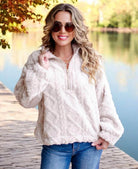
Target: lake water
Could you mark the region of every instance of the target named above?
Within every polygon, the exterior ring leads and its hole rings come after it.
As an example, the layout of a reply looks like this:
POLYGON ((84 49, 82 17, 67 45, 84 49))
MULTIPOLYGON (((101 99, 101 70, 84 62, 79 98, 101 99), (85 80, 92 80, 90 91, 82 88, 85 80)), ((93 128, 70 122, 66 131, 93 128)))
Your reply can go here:
MULTIPOLYGON (((120 118, 124 126, 125 130, 124 134, 121 138, 116 145, 117 146, 131 156, 137 160, 138 160, 138 150, 137 146, 138 140, 138 46, 137 48, 138 40, 138 34, 132 33, 125 34, 123 33, 104 33, 92 32, 89 36, 94 45, 94 48, 100 52, 103 56, 105 61, 105 69, 110 86, 116 108, 120 118)), ((41 42, 42 32, 38 31, 32 31, 28 34, 13 34, 8 36, 12 49, 0 50, 0 79, 7 87, 13 91, 15 85, 20 76, 22 67, 26 61, 29 54, 34 50, 38 49, 41 42)))

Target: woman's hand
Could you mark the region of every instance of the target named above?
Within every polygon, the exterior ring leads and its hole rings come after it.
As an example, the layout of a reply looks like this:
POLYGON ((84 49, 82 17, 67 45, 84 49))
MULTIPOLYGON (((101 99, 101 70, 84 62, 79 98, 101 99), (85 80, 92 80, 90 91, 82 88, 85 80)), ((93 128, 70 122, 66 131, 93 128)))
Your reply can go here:
POLYGON ((38 59, 39 63, 43 68, 48 69, 49 65, 49 59, 48 61, 49 55, 49 53, 43 50, 42 50, 41 54, 40 54, 38 59))
POLYGON ((108 142, 101 138, 98 139, 98 140, 92 143, 92 146, 95 146, 97 150, 106 149, 108 148, 109 144, 108 142))

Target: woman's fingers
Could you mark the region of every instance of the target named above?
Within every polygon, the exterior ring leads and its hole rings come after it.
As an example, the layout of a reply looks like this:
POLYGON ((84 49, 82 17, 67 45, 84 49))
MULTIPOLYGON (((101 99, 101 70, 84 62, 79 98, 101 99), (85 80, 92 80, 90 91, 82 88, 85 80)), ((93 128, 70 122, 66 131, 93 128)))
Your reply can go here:
POLYGON ((49 60, 48 59, 45 55, 44 57, 44 60, 45 62, 49 60))
POLYGON ((92 143, 92 146, 100 145, 102 142, 100 138, 98 140, 92 143))
POLYGON ((39 63, 43 68, 48 69, 49 65, 49 59, 48 61, 49 56, 48 52, 41 51, 41 54, 39 56, 39 63))
POLYGON ((95 146, 97 150, 106 149, 108 148, 109 144, 108 142, 101 138, 98 139, 98 140, 92 143, 92 146, 95 146))

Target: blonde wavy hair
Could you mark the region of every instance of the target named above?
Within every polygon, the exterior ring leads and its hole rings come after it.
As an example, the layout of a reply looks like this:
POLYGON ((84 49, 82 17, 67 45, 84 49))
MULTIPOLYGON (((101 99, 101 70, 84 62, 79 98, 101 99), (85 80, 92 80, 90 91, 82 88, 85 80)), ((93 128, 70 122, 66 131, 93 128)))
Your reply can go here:
POLYGON ((73 5, 65 3, 62 3, 57 5, 53 8, 51 10, 48 14, 45 20, 45 25, 43 29, 44 34, 45 34, 43 38, 42 36, 42 45, 46 50, 47 48, 52 52, 54 52, 55 44, 54 40, 52 38, 51 34, 55 15, 60 11, 65 11, 70 13, 72 18, 72 23, 74 24, 75 28, 75 37, 72 42, 72 44, 75 44, 79 46, 79 54, 83 61, 81 66, 81 70, 86 73, 89 77, 90 82, 93 78, 95 81, 95 74, 99 68, 100 65, 99 62, 101 55, 96 54, 95 49, 94 51, 92 43, 89 42, 88 37, 88 27, 84 24, 83 20, 84 21, 83 17, 77 8, 76 9, 73 5))

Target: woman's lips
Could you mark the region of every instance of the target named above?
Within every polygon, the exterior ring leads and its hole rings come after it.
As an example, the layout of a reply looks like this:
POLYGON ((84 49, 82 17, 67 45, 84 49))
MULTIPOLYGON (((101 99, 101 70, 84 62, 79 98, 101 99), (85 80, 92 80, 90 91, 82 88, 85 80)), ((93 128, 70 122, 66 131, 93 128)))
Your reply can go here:
POLYGON ((59 34, 58 39, 63 40, 65 40, 69 37, 66 36, 60 35, 59 34))

